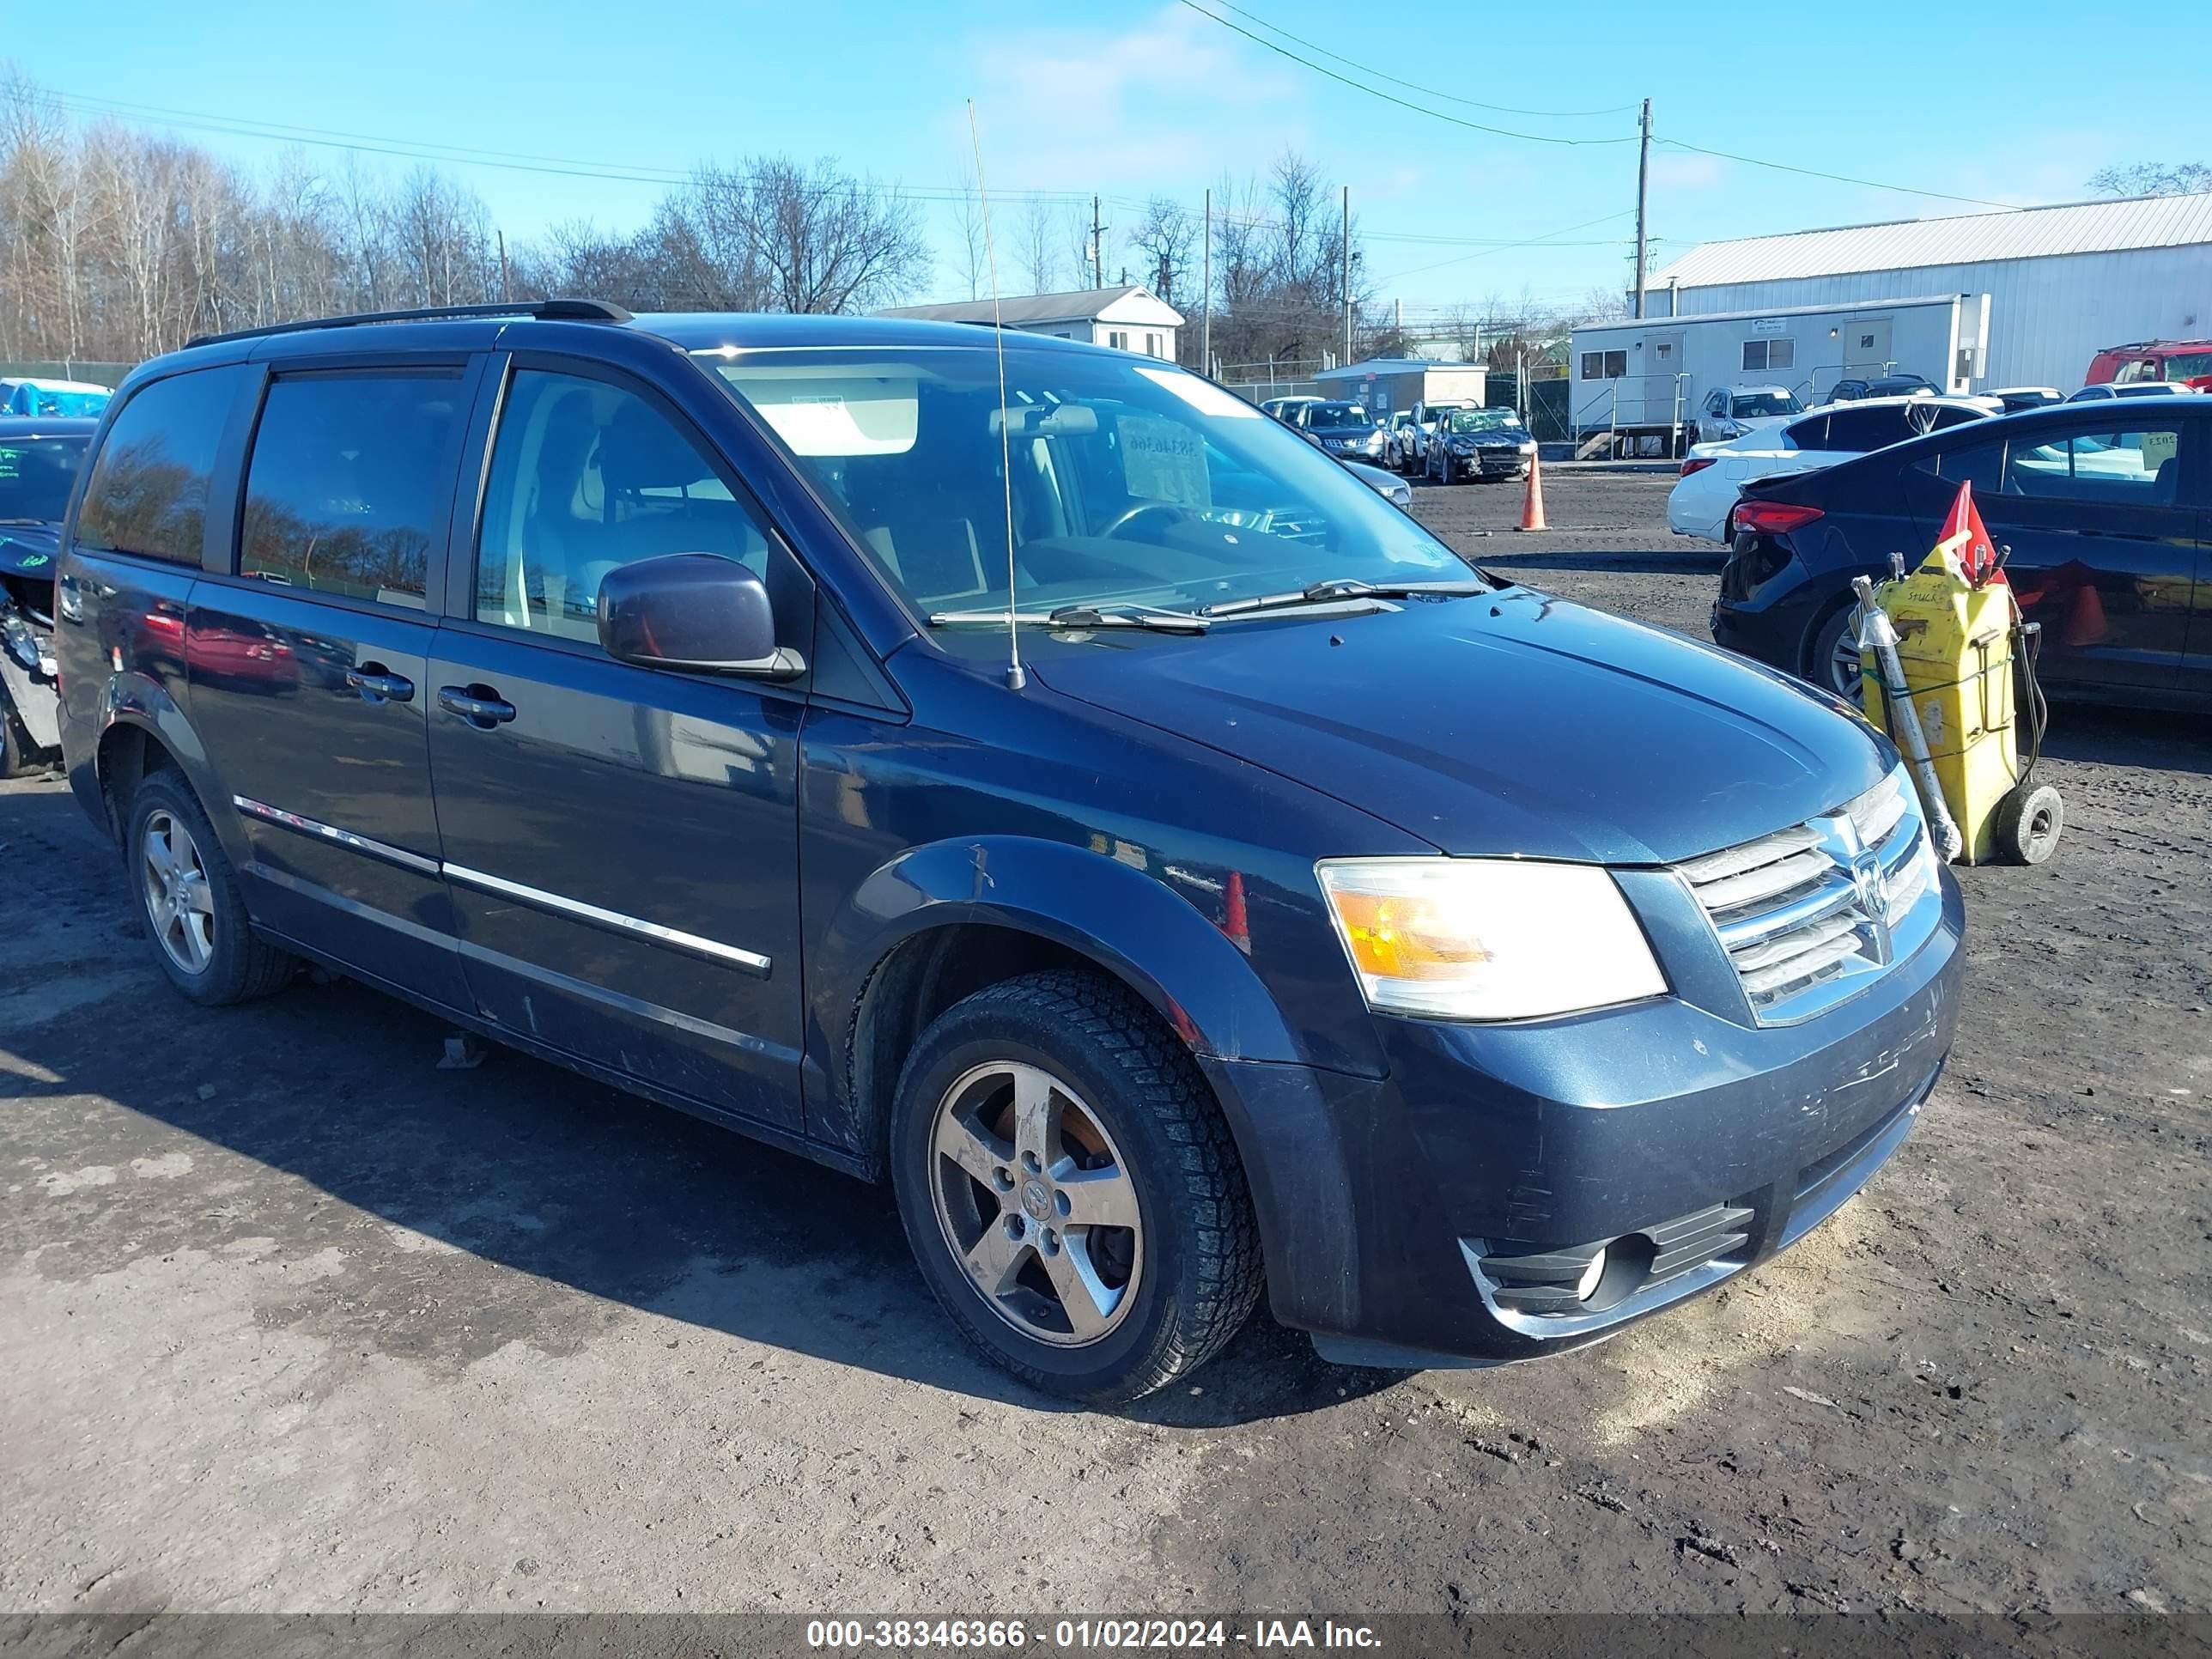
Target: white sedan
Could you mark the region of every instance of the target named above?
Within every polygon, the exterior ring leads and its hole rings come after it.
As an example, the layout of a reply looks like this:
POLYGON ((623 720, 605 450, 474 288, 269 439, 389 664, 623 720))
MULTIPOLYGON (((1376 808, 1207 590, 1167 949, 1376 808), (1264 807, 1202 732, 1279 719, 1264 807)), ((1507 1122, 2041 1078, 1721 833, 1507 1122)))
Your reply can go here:
POLYGON ((1936 430, 2003 412, 2002 404, 1989 398, 1919 396, 1856 400, 1818 407, 1783 425, 1756 428, 1734 439, 1692 446, 1668 500, 1668 517, 1673 533, 1726 544, 1733 536, 1732 517, 1742 484, 1755 479, 1818 469, 1936 430))

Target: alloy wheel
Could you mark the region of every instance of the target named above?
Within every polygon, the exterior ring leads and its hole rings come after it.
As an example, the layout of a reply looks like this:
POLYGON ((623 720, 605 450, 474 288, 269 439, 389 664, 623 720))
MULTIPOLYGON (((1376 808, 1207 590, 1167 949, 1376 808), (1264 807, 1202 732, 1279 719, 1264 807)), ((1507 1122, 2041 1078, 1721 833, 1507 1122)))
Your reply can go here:
POLYGON ((140 838, 143 896, 157 939, 170 960, 186 973, 196 975, 206 970, 215 947, 214 902, 205 863, 194 839, 181 821, 163 809, 148 815, 140 838))
POLYGON ((929 1196, 945 1240, 977 1291, 1001 1318, 1026 1337, 1058 1346, 1085 1346, 1110 1335, 1133 1310, 1144 1266, 1142 1218, 1129 1169, 1100 1119, 1068 1085, 1039 1066, 1010 1060, 973 1066, 954 1081, 939 1101, 931 1128, 929 1196))
POLYGON ((1862 695, 1862 659, 1857 641, 1848 624, 1839 635, 1830 654, 1828 667, 1832 689, 1839 696, 1856 703, 1862 695))

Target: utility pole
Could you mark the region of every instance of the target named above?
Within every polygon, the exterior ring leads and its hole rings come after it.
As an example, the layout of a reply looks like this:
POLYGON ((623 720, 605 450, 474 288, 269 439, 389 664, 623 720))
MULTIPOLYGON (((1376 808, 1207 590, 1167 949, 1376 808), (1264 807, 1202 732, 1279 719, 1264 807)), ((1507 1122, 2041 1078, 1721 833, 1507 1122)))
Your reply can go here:
POLYGON ((1200 374, 1211 376, 1213 371, 1211 347, 1212 284, 1211 280, 1211 192, 1209 188, 1205 192, 1202 239, 1201 323, 1200 327, 1200 374))
POLYGON ((496 232, 501 278, 501 298, 502 303, 511 302, 512 297, 511 273, 505 245, 502 228, 496 232))
POLYGON ((1646 259, 1648 246, 1646 223, 1649 158, 1650 142, 1650 100, 1642 100, 1638 191, 1636 211, 1636 246, 1634 259, 1634 292, 1633 317, 1641 320, 1645 313, 1646 259))
POLYGON ((1352 258, 1349 235, 1349 187, 1346 184, 1342 190, 1342 228, 1341 235, 1343 304, 1343 362, 1347 365, 1353 360, 1353 315, 1351 282, 1352 258))
POLYGON ((1100 198, 1094 194, 1091 230, 1091 246, 1094 283, 1094 289, 1103 289, 1103 226, 1100 221, 1100 198))

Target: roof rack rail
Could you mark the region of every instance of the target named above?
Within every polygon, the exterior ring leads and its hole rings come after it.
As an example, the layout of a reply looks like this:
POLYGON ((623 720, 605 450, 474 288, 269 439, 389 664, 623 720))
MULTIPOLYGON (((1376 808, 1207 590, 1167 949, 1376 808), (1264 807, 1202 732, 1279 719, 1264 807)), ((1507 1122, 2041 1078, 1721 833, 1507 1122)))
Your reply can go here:
POLYGON ((313 319, 233 331, 195 336, 187 342, 188 348, 318 330, 396 322, 525 316, 536 319, 592 321, 619 324, 631 320, 632 313, 611 302, 585 298, 553 298, 549 300, 495 302, 389 310, 313 319))

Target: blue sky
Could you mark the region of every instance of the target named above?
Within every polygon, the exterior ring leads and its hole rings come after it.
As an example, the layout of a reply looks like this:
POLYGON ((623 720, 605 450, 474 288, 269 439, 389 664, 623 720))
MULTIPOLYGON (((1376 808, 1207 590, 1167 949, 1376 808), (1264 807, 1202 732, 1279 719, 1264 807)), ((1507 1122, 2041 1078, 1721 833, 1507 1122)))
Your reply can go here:
MULTIPOLYGON (((266 164, 280 145, 210 126, 240 118, 385 140, 591 162, 598 171, 679 172, 698 159, 772 152, 818 157, 927 191, 957 188, 969 165, 965 99, 976 99, 1003 244, 1030 191, 1107 198, 1110 279, 1138 200, 1160 191, 1190 203, 1224 171, 1260 171, 1287 145, 1352 189, 1377 295, 1414 312, 1491 296, 1565 299, 1626 281, 1637 155, 1632 143, 1544 143, 1479 132, 1361 94, 1267 51, 1180 3, 745 3, 671 0, 635 10, 560 0, 382 0, 378 5, 103 0, 98 4, 16 4, 0 52, 83 112, 98 100, 192 112, 177 132, 246 165, 266 164)), ((2146 160, 2212 160, 2212 100, 2173 94, 2084 96, 2085 70, 2102 63, 2115 88, 2128 79, 2112 50, 2202 62, 2212 40, 2212 7, 2154 8, 2115 35, 2091 23, 2077 0, 1982 4, 1789 5, 1697 12, 1649 1, 1620 6, 1315 4, 1307 0, 1198 1, 1259 33, 1254 17, 1433 91, 1386 90, 1477 125, 1589 141, 1632 137, 1636 100, 1651 96, 1660 137, 1871 179, 2015 204, 2076 199, 2098 167, 2146 160), (1475 107, 1613 112, 1565 118, 1475 107)), ((1703 239, 1972 210, 1966 204, 1795 175, 1662 146, 1653 155, 1650 210, 1658 262, 1703 239)), ((514 241, 566 219, 627 229, 644 219, 659 189, 654 184, 451 163, 514 241)), ((961 287, 949 258, 938 264, 937 295, 961 287)), ((399 173, 410 159, 368 154, 363 164, 399 173)), ((950 209, 930 207, 933 234, 949 238, 950 209)), ((342 151, 310 148, 317 166, 342 167, 342 151)))

